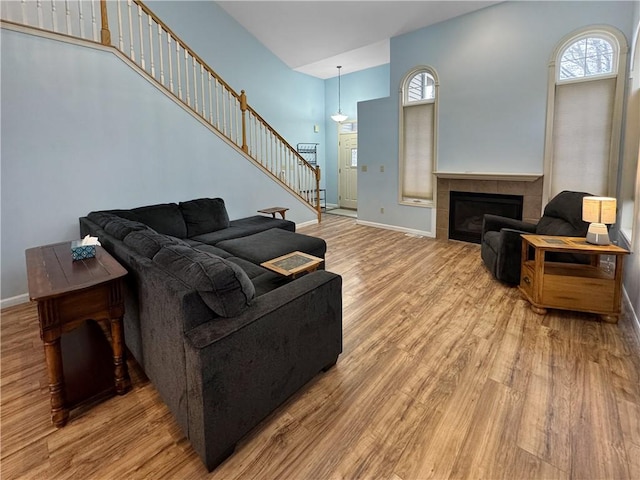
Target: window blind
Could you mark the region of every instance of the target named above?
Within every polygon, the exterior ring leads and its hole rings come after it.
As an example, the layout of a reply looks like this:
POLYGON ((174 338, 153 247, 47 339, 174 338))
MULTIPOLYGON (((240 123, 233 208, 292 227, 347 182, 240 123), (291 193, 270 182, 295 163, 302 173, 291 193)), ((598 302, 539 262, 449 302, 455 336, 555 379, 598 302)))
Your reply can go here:
POLYGON ((430 200, 433 198, 433 182, 432 178, 433 160, 434 106, 433 103, 422 104, 403 107, 403 123, 404 139, 403 149, 404 157, 402 191, 403 198, 410 198, 430 200))
POLYGON ((556 85, 553 136, 553 155, 551 173, 551 198, 564 190, 581 191, 607 197, 610 157, 612 121, 616 78, 597 80, 556 85))

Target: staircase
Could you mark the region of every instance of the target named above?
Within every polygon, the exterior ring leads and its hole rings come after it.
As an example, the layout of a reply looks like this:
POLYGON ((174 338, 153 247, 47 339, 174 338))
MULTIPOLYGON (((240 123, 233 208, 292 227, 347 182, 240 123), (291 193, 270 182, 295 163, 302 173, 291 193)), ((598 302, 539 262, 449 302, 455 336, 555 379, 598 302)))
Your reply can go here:
POLYGON ((238 94, 145 5, 140 0, 101 0, 79 1, 61 0, 43 1, 22 0, 18 2, 3 2, 1 11, 2 27, 13 28, 64 37, 75 43, 99 44, 103 48, 109 48, 180 103, 214 133, 221 137, 297 197, 317 214, 318 223, 321 219, 320 190, 320 168, 309 163, 249 105, 244 90, 238 94))

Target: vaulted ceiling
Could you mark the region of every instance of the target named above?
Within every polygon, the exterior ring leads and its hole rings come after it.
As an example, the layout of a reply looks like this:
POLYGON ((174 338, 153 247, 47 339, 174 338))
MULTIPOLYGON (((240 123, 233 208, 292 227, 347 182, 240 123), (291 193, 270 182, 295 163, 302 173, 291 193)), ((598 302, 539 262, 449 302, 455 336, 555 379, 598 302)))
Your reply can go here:
POLYGON ((494 1, 317 1, 309 0, 285 1, 217 1, 219 5, 292 69, 321 78, 329 78, 337 75, 336 65, 342 65, 344 74, 388 63, 390 38, 498 3, 494 1))

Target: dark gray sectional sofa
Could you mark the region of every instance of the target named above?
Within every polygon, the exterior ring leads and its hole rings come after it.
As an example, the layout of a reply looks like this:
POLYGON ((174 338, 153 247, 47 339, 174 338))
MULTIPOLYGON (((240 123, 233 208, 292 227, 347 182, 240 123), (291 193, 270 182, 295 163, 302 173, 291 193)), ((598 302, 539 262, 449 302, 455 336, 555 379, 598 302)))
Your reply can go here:
POLYGON ((79 220, 81 235, 97 236, 102 244, 129 272, 126 280, 124 329, 127 346, 174 415, 184 433, 210 471, 233 452, 236 443, 274 409, 321 371, 333 366, 342 350, 342 320, 341 277, 322 269, 291 281, 261 267, 259 263, 291 251, 299 250, 324 258, 326 243, 320 239, 295 233, 295 223, 258 215, 230 222, 222 199, 198 199, 186 202, 154 205, 134 209, 93 212, 79 220))

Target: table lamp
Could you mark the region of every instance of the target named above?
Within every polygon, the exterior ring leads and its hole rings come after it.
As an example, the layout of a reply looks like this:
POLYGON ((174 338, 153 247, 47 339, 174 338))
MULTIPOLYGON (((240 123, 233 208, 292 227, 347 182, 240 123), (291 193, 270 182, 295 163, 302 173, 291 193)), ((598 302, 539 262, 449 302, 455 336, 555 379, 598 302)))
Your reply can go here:
POLYGON ((587 196, 583 198, 582 219, 586 222, 591 222, 586 237, 586 242, 597 245, 610 245, 610 241, 606 224, 611 224, 615 223, 616 217, 616 199, 608 197, 587 196))

